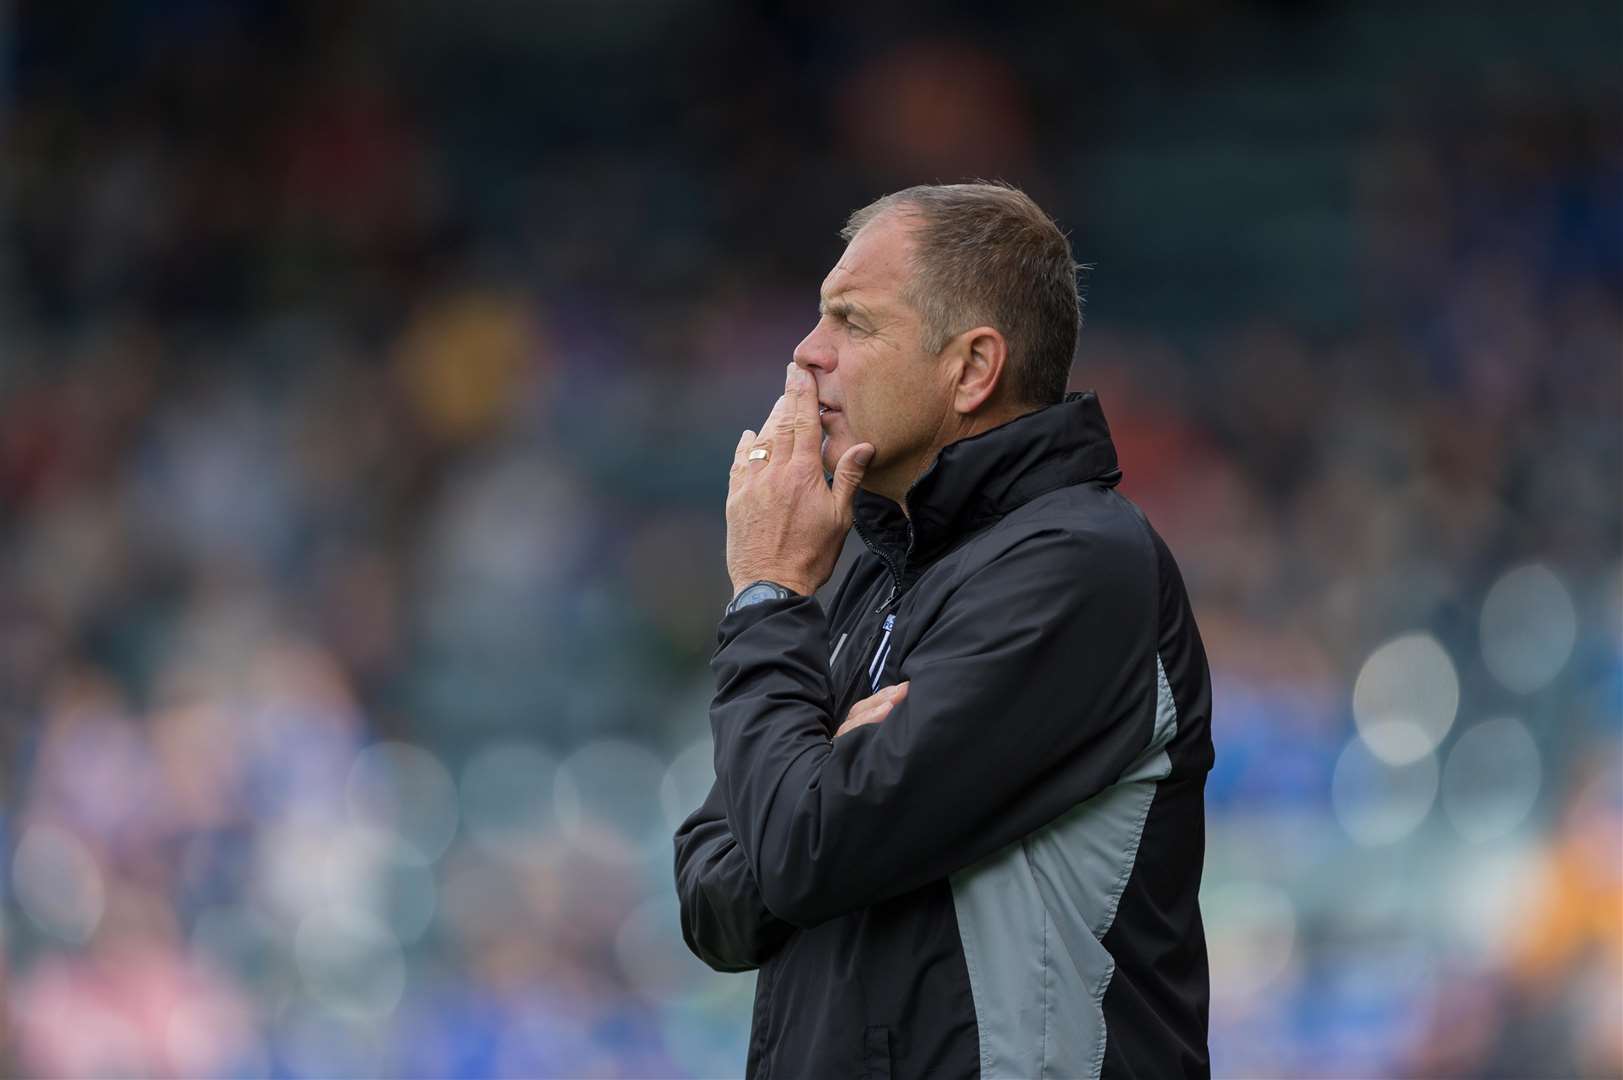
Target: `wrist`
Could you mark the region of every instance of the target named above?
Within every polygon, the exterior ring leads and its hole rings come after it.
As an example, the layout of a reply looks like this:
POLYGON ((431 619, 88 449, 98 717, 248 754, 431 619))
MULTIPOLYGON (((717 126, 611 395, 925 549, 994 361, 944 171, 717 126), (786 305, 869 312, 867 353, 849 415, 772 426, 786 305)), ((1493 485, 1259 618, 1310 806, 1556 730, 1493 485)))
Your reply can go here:
POLYGON ((809 587, 802 581, 794 577, 770 573, 756 573, 732 577, 733 598, 737 597, 744 590, 757 583, 764 583, 780 586, 795 595, 810 595, 816 591, 815 587, 809 587))

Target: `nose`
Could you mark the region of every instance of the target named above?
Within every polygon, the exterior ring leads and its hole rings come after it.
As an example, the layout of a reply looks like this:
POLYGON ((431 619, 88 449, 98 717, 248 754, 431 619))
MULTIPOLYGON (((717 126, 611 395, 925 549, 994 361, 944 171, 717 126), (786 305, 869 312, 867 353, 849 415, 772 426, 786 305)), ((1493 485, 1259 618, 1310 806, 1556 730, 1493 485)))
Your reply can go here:
POLYGON ((812 373, 833 371, 837 365, 837 355, 826 338, 820 332, 822 327, 821 320, 796 347, 793 353, 793 359, 796 364, 812 373))

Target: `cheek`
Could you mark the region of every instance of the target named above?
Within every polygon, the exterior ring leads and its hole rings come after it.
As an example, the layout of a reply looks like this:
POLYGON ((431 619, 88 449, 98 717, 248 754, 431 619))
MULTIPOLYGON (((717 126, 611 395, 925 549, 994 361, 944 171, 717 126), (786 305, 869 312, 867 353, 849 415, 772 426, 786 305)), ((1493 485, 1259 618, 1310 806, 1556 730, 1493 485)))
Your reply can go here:
POLYGON ((849 406, 824 431, 828 437, 825 445, 829 448, 838 447, 836 454, 846 447, 862 441, 872 441, 881 434, 868 419, 874 410, 876 403, 865 401, 853 409, 849 406))

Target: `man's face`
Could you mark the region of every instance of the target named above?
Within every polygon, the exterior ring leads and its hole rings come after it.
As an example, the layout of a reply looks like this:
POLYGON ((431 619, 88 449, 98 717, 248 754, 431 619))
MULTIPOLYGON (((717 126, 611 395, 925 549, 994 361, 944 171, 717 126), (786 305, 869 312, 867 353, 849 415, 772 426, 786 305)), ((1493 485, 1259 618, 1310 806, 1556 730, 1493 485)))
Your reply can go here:
POLYGON ((820 320, 794 351, 794 360, 813 375, 822 412, 824 468, 832 472, 844 451, 865 441, 876 447, 862 486, 899 501, 937 447, 935 443, 950 412, 950 393, 939 360, 921 349, 921 316, 903 297, 912 245, 909 222, 901 213, 889 212, 873 220, 855 235, 821 287, 820 320))

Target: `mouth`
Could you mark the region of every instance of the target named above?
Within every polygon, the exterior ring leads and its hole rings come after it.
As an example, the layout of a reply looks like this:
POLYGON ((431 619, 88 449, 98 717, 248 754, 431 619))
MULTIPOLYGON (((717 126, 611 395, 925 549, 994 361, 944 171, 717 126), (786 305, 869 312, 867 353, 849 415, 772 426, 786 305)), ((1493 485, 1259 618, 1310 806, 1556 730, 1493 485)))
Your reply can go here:
POLYGON ((819 402, 819 416, 824 416, 841 411, 836 407, 819 402))

